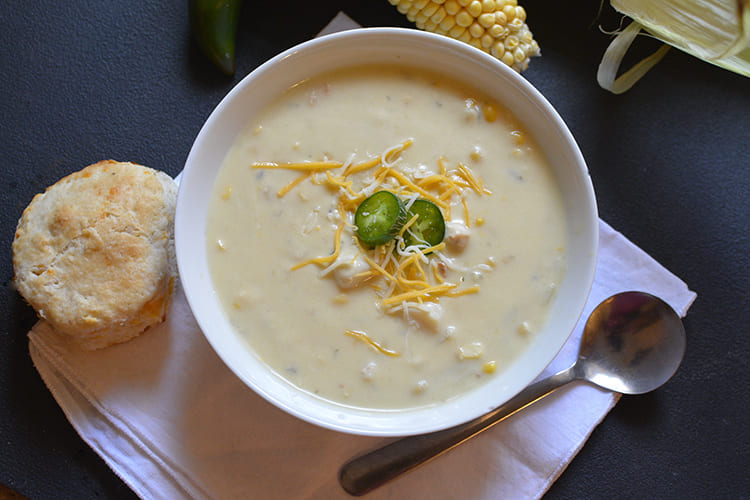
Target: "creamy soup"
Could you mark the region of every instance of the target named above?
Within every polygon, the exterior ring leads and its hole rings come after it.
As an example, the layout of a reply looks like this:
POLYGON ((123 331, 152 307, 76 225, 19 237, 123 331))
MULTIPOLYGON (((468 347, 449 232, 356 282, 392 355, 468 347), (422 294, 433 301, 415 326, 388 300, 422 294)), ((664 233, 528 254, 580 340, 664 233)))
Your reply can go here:
POLYGON ((543 324, 566 265, 566 213, 554 176, 532 138, 505 108, 468 88, 450 82, 445 77, 397 67, 368 67, 327 74, 294 86, 256 115, 236 140, 218 174, 210 203, 207 242, 212 282, 231 322, 261 359, 288 382, 321 397, 351 406, 382 409, 418 407, 443 401, 471 389, 499 373, 525 349, 543 324), (435 247, 420 243, 404 249, 409 222, 388 242, 371 248, 361 243, 354 222, 355 209, 366 197, 383 189, 395 193, 405 206, 424 198, 440 208, 445 224, 445 239, 435 247))

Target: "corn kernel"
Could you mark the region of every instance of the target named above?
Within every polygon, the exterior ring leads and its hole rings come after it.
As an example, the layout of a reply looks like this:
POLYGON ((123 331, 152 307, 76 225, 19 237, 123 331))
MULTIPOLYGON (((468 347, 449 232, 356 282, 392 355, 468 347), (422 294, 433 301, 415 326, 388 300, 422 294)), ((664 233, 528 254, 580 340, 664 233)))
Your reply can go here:
POLYGON ((465 27, 456 24, 454 27, 449 30, 449 36, 455 39, 457 39, 466 31, 465 27))
POLYGON ((414 21, 418 28, 423 29, 425 28, 425 24, 428 19, 428 17, 423 13, 425 12, 421 11, 416 15, 414 21))
POLYGON ((430 18, 430 20, 436 24, 438 24, 442 22, 446 15, 445 7, 441 6, 440 6, 430 18))
POLYGON ((458 355, 459 359, 463 360, 470 359, 477 359, 481 358, 482 353, 484 349, 483 343, 478 341, 474 341, 461 346, 458 349, 458 355))
POLYGON ((478 226, 482 226, 485 222, 485 219, 482 217, 477 217, 475 220, 475 224, 478 226))
POLYGON ((492 45, 494 43, 494 39, 490 34, 486 33, 481 37, 481 44, 483 49, 489 49, 492 45))
POLYGON ((505 15, 509 21, 515 19, 516 13, 515 7, 510 5, 506 5, 503 9, 502 11, 505 15))
POLYGON ((497 366, 497 362, 493 360, 494 361, 489 361, 483 364, 482 369, 482 371, 488 374, 490 374, 495 373, 497 366))
POLYGON ((509 35, 505 40, 505 46, 507 50, 514 50, 518 46, 519 42, 518 38, 512 35, 509 35))
POLYGON ((409 10, 411 7, 411 3, 409 2, 401 1, 397 6, 397 10, 402 14, 406 14, 409 10))
POLYGON ((428 19, 424 24, 424 28, 426 31, 433 32, 435 31, 437 27, 437 23, 436 23, 430 19, 428 19))
POLYGON ((455 18, 452 16, 447 16, 441 21, 439 25, 441 30, 445 31, 446 33, 450 30, 455 26, 455 18))
POLYGON ((447 0, 432 0, 433 3, 440 5, 441 5, 447 0))
POLYGON ((409 21, 414 22, 415 19, 417 14, 419 13, 419 9, 415 8, 417 7, 412 6, 406 13, 406 16, 409 21))
POLYGON ((495 21, 495 17, 494 14, 490 13, 483 13, 478 17, 477 22, 478 22, 485 28, 489 28, 493 25, 495 21))
POLYGON ((505 52, 505 47, 502 41, 497 41, 493 46, 491 49, 491 54, 495 57, 502 60, 503 57, 505 52))
POLYGON ((458 3, 463 7, 465 7, 469 5, 473 0, 458 0, 458 3))
POLYGON ((479 16, 482 12, 482 5, 480 1, 478 0, 473 0, 466 8, 467 12, 473 17, 475 18, 479 16))
POLYGON ((333 299, 333 303, 336 304, 345 304, 349 303, 349 296, 346 294, 337 294, 333 299))
POLYGON ((516 11, 515 13, 516 19, 520 19, 520 20, 525 22, 526 18, 526 12, 524 8, 520 6, 517 6, 515 10, 516 11))
POLYGON ((505 26, 498 24, 494 24, 489 28, 488 33, 489 31, 490 35, 497 39, 504 37, 507 33, 507 29, 505 26))
POLYGON ((456 23, 460 26, 467 28, 472 24, 473 18, 466 10, 461 10, 456 16, 456 23))
POLYGON ((524 134, 520 131, 516 130, 516 131, 509 132, 513 139, 515 145, 520 146, 524 145, 525 143, 525 138, 524 134))
POLYGON ((501 26, 505 26, 507 24, 508 20, 507 16, 501 11, 496 11, 495 14, 495 23, 501 26))
POLYGON ((525 25, 524 22, 519 19, 515 18, 509 22, 507 26, 512 32, 516 32, 519 31, 524 28, 525 25))
POLYGON ((455 16, 461 9, 461 7, 456 0, 447 0, 444 5, 447 14, 451 16, 455 16))
POLYGON ((478 49, 481 49, 481 40, 475 37, 470 37, 470 39, 466 41, 470 45, 478 49))
POLYGON ((490 13, 495 11, 496 9, 495 0, 482 0, 482 12, 486 13, 490 13))
POLYGON ((482 112, 485 120, 491 123, 497 120, 498 114, 497 109, 491 104, 485 104, 482 108, 482 112))
POLYGON ((514 58, 517 63, 522 63, 526 57, 526 53, 520 46, 514 50, 514 58))
POLYGON ((482 26, 475 22, 469 27, 469 31, 474 38, 479 39, 484 34, 485 30, 482 26))
POLYGON ((413 388, 413 393, 418 394, 424 393, 427 390, 428 386, 428 382, 425 380, 421 380, 417 382, 413 388))
POLYGON ((412 2, 414 7, 421 10, 422 9, 428 4, 430 0, 415 0, 412 2))
POLYGON ((469 43, 472 39, 471 32, 470 34, 469 30, 465 30, 457 39, 462 42, 469 43))
POLYGON ((506 51, 502 57, 502 62, 509 66, 513 66, 513 64, 515 60, 511 52, 510 51, 506 51))
POLYGON ((429 3, 422 11, 422 12, 425 16, 429 17, 433 15, 438 9, 440 7, 436 4, 432 3, 429 3))

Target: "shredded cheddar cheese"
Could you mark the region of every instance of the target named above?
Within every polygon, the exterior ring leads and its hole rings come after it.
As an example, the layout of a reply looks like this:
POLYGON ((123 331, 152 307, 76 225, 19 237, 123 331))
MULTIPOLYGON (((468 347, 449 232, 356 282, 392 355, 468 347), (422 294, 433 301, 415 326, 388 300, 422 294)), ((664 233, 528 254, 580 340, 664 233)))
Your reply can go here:
POLYGON ((418 215, 415 214, 412 218, 408 220, 400 230, 398 234, 399 237, 403 238, 404 233, 405 233, 412 224, 418 219, 418 215))
POLYGON ((395 277, 380 265, 367 256, 368 255, 363 254, 363 258, 366 260, 373 270, 382 274, 387 280, 387 281, 395 283, 397 280, 395 277))
POLYGON ((310 177, 312 171, 308 171, 286 185, 280 189, 277 193, 277 198, 281 198, 291 190, 305 180, 310 177))
POLYGON ((386 176, 391 176, 401 183, 402 185, 412 189, 427 199, 444 209, 448 207, 446 201, 440 199, 417 185, 400 172, 389 167, 384 167, 386 170, 386 176))
POLYGON ((456 297, 469 294, 479 293, 480 289, 479 285, 475 285, 461 290, 454 291, 452 290, 445 294, 445 296, 452 297, 456 297))
POLYGON ((464 210, 464 219, 467 227, 471 227, 471 220, 468 206, 465 198, 462 198, 461 202, 464 210))
POLYGON ((375 350, 383 354, 394 357, 399 357, 400 353, 386 348, 368 336, 365 332, 354 330, 346 330, 344 333, 349 336, 362 341, 371 347, 375 350))
MULTIPOLYGON (((409 307, 419 307, 427 302, 439 303, 441 298, 454 298, 481 292, 479 285, 465 286, 450 282, 450 271, 457 269, 443 253, 446 247, 445 241, 428 248, 424 245, 415 245, 404 249, 404 236, 417 219, 417 214, 406 222, 392 241, 372 249, 362 247, 354 234, 356 230, 351 223, 356 209, 365 198, 378 190, 388 190, 406 200, 406 207, 420 196, 440 207, 446 220, 450 220, 452 205, 461 206, 466 227, 471 225, 469 196, 491 195, 491 191, 484 186, 482 179, 462 162, 451 168, 446 158, 441 157, 437 163, 437 172, 422 172, 419 176, 406 169, 394 168, 401 159, 401 154, 412 145, 412 139, 407 139, 376 156, 354 163, 354 154, 345 162, 326 160, 294 163, 258 162, 252 164, 252 168, 286 169, 304 172, 278 190, 277 196, 282 197, 301 184, 307 181, 330 189, 334 194, 340 222, 334 234, 334 252, 329 255, 310 258, 293 266, 292 271, 314 263, 322 269, 320 276, 324 277, 337 266, 361 259, 367 269, 354 275, 358 283, 368 283, 374 290, 385 313, 402 313, 407 320, 409 307), (342 262, 342 240, 345 232, 360 248, 353 258, 350 252, 342 262)), ((400 354, 383 347, 373 340, 364 332, 347 329, 346 334, 362 341, 381 353, 393 356, 400 354)), ((481 218, 476 218, 477 225, 481 225, 481 218)))
POLYGON ((476 177, 470 169, 464 165, 465 164, 460 163, 457 170, 463 179, 479 194, 491 194, 491 191, 487 190, 483 185, 482 181, 476 177))
POLYGON ((429 287, 421 289, 413 290, 394 296, 382 300, 383 305, 387 306, 388 305, 417 298, 431 298, 439 296, 457 287, 457 285, 449 283, 444 283, 439 285, 429 287))
POLYGON ((341 246, 341 235, 345 226, 342 222, 336 231, 334 240, 335 244, 334 252, 328 256, 312 258, 297 264, 290 269, 295 270, 305 266, 309 264, 328 264, 334 261, 338 258, 340 252, 341 246))

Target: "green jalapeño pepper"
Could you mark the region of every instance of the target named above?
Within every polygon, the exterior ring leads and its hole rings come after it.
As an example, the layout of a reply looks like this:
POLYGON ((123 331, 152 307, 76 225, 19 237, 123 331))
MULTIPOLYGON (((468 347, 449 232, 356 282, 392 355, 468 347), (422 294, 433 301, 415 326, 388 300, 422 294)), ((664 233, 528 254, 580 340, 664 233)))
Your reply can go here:
POLYGON ((191 28, 193 35, 204 54, 220 69, 227 75, 233 75, 235 71, 235 45, 238 21, 242 0, 189 0, 189 11, 191 28))
POLYGON ((406 219, 410 220, 414 215, 418 216, 415 222, 408 229, 404 237, 404 243, 406 247, 422 244, 431 247, 436 245, 443 241, 445 233, 445 224, 444 219, 440 210, 435 204, 428 200, 422 199, 416 199, 408 210, 406 219))
POLYGON ((365 245, 370 246, 382 245, 393 239, 405 222, 405 213, 401 202, 396 195, 388 191, 378 191, 364 200, 357 208, 354 219, 358 237, 365 245))

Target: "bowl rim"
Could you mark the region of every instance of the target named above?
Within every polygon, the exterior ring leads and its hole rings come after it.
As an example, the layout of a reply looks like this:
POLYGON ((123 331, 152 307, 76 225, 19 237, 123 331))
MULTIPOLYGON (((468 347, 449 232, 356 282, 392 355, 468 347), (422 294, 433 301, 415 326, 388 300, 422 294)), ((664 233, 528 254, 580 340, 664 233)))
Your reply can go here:
MULTIPOLYGON (((194 140, 181 175, 175 219, 175 241, 178 270, 185 297, 204 336, 213 349, 231 371, 256 393, 277 407, 303 420, 328 429, 358 435, 399 436, 435 431, 470 420, 503 403, 533 381, 552 361, 567 341, 582 313, 593 284, 598 252, 598 215, 594 191, 585 161, 572 134, 556 110, 532 84, 497 59, 469 45, 444 36, 408 28, 356 28, 319 37, 289 48, 265 62, 240 80, 222 99, 210 114, 194 140), (198 291, 208 277, 196 275, 206 271, 194 269, 195 258, 189 249, 196 232, 194 220, 202 216, 189 198, 196 185, 201 182, 199 156, 224 115, 257 81, 267 78, 297 62, 340 47, 351 47, 385 41, 388 48, 399 43, 431 47, 454 58, 465 59, 466 65, 482 67, 511 83, 512 92, 523 96, 536 108, 535 113, 549 121, 549 130, 555 132, 566 146, 567 161, 571 163, 577 176, 573 181, 583 198, 578 204, 581 208, 582 248, 589 253, 577 270, 577 279, 582 283, 565 306, 576 309, 565 316, 565 336, 543 350, 543 360, 531 369, 522 370, 522 380, 506 381, 502 388, 508 396, 483 405, 475 398, 465 401, 467 395, 461 395, 441 405, 402 410, 378 410, 354 408, 307 394, 276 374, 263 374, 260 379, 238 366, 236 359, 237 339, 228 343, 208 317, 205 301, 215 294, 198 291), (458 411, 463 403, 471 405, 471 411, 461 412, 461 419, 434 415, 436 408, 448 407, 452 413, 458 411), (393 428, 393 421, 401 425, 393 428), (408 413, 408 418, 398 418, 408 413), (263 384, 272 384, 270 389, 263 384)), ((471 393, 491 384, 485 383, 471 393)), ((205 224, 199 225, 199 230, 205 230, 205 224)))

